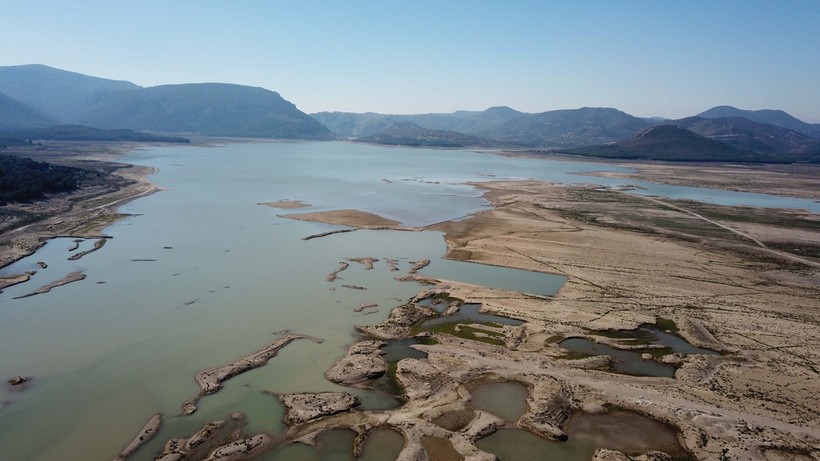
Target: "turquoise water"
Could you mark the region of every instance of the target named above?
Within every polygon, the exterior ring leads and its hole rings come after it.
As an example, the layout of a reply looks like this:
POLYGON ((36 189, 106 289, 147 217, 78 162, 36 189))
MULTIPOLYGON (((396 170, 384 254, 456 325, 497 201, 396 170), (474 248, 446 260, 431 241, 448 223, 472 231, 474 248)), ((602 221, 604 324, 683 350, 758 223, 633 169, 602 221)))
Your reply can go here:
MULTIPOLYGON (((110 459, 118 453, 154 413, 163 412, 166 422, 156 439, 131 459, 151 460, 167 438, 191 434, 209 420, 225 419, 232 410, 248 413, 248 430, 282 434, 282 405, 263 391, 292 392, 344 390, 355 393, 371 408, 392 404, 388 396, 343 388, 327 382, 322 375, 347 349, 355 326, 377 323, 422 288, 414 283, 398 282, 382 259, 372 271, 354 263, 332 284, 324 279, 345 257, 397 258, 404 273, 412 260, 431 259, 430 272, 437 271, 446 248, 439 232, 357 231, 303 242, 300 238, 339 227, 276 217, 290 212, 257 205, 270 200, 299 199, 314 205, 299 212, 351 208, 372 212, 414 227, 459 218, 488 206, 478 190, 463 184, 468 181, 535 178, 556 182, 586 183, 593 180, 573 173, 616 169, 590 164, 504 157, 451 150, 389 148, 349 143, 273 142, 232 144, 214 147, 158 147, 135 152, 123 160, 160 169, 153 179, 166 190, 126 205, 120 211, 135 215, 106 229, 111 238, 103 248, 76 261, 68 261, 72 239, 54 239, 32 256, 1 270, 12 274, 33 268, 38 271, 31 281, 0 293, 0 379, 20 375, 34 377, 26 391, 14 392, 0 385, 0 460, 77 460, 110 459), (200 399, 200 411, 189 417, 179 417, 181 403, 199 392, 193 378, 198 371, 234 360, 275 340, 283 329, 325 339, 324 344, 299 340, 284 348, 268 365, 229 380, 220 393, 200 399), (80 269, 88 278, 31 298, 12 299, 80 269), (355 305, 378 303, 377 313, 352 311, 355 305), (341 284, 364 286, 366 291, 341 288, 341 284), (35 267, 38 261, 47 262, 48 268, 35 267)), ((805 202, 779 198, 779 206, 803 207, 805 202)), ((79 251, 90 248, 94 241, 85 241, 79 251)), ((618 182, 596 178, 595 182, 614 184, 618 182)))

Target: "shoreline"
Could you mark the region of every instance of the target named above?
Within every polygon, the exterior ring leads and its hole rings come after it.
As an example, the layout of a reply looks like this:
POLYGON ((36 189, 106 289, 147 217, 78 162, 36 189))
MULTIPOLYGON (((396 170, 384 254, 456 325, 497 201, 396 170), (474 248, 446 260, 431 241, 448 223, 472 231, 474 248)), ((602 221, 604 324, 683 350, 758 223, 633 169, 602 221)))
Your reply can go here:
MULTIPOLYGON (((38 160, 88 169, 106 171, 110 175, 105 185, 50 196, 45 199, 23 205, 34 213, 45 217, 30 223, 13 224, 0 232, 0 270, 33 254, 51 239, 61 237, 106 239, 111 237, 101 232, 107 227, 129 216, 116 211, 123 205, 162 190, 149 179, 157 170, 147 167, 118 162, 120 158, 152 144, 144 143, 46 142, 42 149, 29 151, 24 149, 15 151, 10 147, 5 154, 29 157, 38 160), (62 152, 66 149, 65 157, 59 157, 55 150, 62 152)), ((22 208, 17 204, 8 204, 3 211, 13 213, 22 208)))
MULTIPOLYGON (((461 221, 450 221, 432 226, 444 233, 448 257, 457 260, 567 275, 568 281, 554 297, 538 297, 445 281, 423 292, 443 294, 481 305, 481 311, 527 320, 523 327, 501 328, 503 347, 441 333, 431 335, 440 344, 413 346, 430 354, 427 359, 405 359, 397 365, 396 376, 410 400, 408 406, 385 412, 341 413, 293 426, 289 432, 307 437, 323 428, 369 425, 395 428, 405 436, 408 447, 421 454, 423 437, 446 437, 460 454, 483 459, 470 445, 498 423, 486 414, 478 414, 463 436, 439 427, 432 421, 445 410, 462 408, 470 395, 462 390, 476 379, 496 376, 531 384, 530 398, 555 402, 574 411, 602 411, 608 404, 645 414, 678 428, 685 446, 704 460, 726 452, 739 459, 761 459, 771 449, 776 456, 820 442, 820 415, 810 397, 820 391, 813 363, 820 363, 820 352, 811 350, 820 319, 818 270, 767 257, 754 250, 752 242, 736 242, 737 235, 694 217, 685 209, 677 210, 616 191, 603 191, 585 186, 561 186, 532 181, 497 181, 477 184, 494 207, 461 221), (618 375, 590 368, 589 360, 566 360, 558 343, 569 337, 590 337, 590 330, 632 329, 643 323, 655 323, 659 317, 673 319, 689 343, 722 350, 724 356, 685 356, 674 380, 618 375)), ((816 215, 799 215, 780 210, 762 210, 751 216, 736 207, 704 205, 695 210, 768 244, 779 243, 811 249, 820 231, 792 226, 816 221, 816 215)), ((554 413, 548 421, 530 414, 532 431, 559 436, 563 419, 554 413)), ((116 208, 106 209, 117 217, 116 208)))
MULTIPOLYGON (((403 407, 385 412, 351 411, 291 426, 287 440, 304 440, 328 428, 357 428, 362 426, 385 427, 401 432, 406 442, 400 459, 410 459, 422 453, 422 438, 441 435, 450 440, 461 456, 483 459, 472 443, 431 423, 436 409, 462 409, 470 396, 457 389, 482 376, 501 376, 530 384, 530 398, 549 400, 560 394, 566 397, 571 412, 605 412, 608 405, 642 414, 675 428, 682 446, 700 460, 724 454, 735 459, 762 459, 800 451, 820 443, 819 413, 811 396, 820 391, 813 366, 820 354, 810 348, 820 320, 820 280, 814 256, 805 264, 759 251, 761 242, 770 245, 786 238, 792 247, 807 246, 820 238, 816 215, 789 210, 748 208, 703 204, 665 200, 661 203, 613 190, 599 190, 590 186, 561 186, 532 181, 499 181, 477 184, 494 207, 463 220, 436 224, 431 228, 444 232, 449 259, 567 275, 568 281, 554 297, 536 298, 443 280, 417 296, 439 294, 482 305, 481 311, 526 320, 524 326, 503 330, 505 346, 494 346, 434 332, 432 336, 440 344, 412 346, 429 354, 427 359, 403 359, 395 373, 409 401, 403 407), (556 344, 565 338, 582 337, 628 350, 631 346, 590 335, 590 331, 629 330, 662 318, 672 319, 679 335, 693 345, 721 351, 722 355, 670 354, 669 361, 678 367, 674 379, 623 375, 597 370, 602 363, 598 358, 561 360, 567 353, 556 344), (561 384, 539 392, 533 378, 561 384), (431 382, 452 384, 430 389, 431 382)), ((382 325, 391 331, 386 337, 407 337, 416 317, 402 305, 382 325), (408 318, 409 325, 395 323, 408 318)), ((516 426, 556 438, 565 419, 529 422, 525 417, 516 426)), ((494 431, 481 413, 472 423, 462 433, 485 434, 494 431)), ((339 361, 346 364, 356 353, 350 353, 339 361)), ((373 334, 380 325, 361 330, 373 334)), ((644 360, 659 360, 646 353, 644 360)))

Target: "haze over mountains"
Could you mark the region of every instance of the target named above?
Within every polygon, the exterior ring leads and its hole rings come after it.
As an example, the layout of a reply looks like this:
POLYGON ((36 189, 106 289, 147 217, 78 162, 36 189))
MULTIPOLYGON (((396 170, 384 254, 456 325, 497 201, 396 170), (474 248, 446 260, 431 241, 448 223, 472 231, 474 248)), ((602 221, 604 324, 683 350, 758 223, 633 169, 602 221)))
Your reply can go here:
MULTIPOLYGON (((109 129, 126 129, 222 136, 328 140, 335 138, 325 127, 296 108, 277 93, 260 88, 218 83, 171 85, 143 88, 132 83, 98 78, 38 65, 0 67, 0 93, 29 110, 30 118, 36 115, 59 124, 74 124, 109 129)), ((12 127, 0 124, 0 128, 12 127)))
MULTIPOLYGON (((678 120, 642 119, 612 108, 589 107, 533 113, 523 113, 505 106, 493 107, 486 110, 407 115, 366 113, 324 112, 307 115, 277 93, 261 88, 221 83, 166 85, 144 88, 129 82, 103 79, 38 65, 0 67, 0 133, 14 131, 38 135, 31 129, 52 130, 54 125, 79 125, 107 130, 122 129, 210 136, 327 140, 342 138, 374 143, 442 147, 514 147, 621 158, 767 162, 820 162, 820 124, 805 123, 780 110, 747 111, 728 106, 715 107, 695 116, 678 120)), ((77 136, 84 128, 75 126, 56 131, 77 136)), ((100 132, 90 132, 97 136, 105 136, 100 132)))

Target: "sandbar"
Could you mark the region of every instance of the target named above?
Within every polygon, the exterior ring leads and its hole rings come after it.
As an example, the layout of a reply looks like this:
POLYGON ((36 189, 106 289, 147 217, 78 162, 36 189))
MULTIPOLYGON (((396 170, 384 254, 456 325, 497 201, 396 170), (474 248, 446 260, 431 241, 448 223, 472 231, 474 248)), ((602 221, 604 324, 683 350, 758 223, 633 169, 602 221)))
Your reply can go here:
POLYGON ((258 205, 266 206, 274 208, 283 209, 296 209, 308 207, 313 206, 310 204, 299 200, 281 199, 283 200, 264 202, 259 202, 258 205))
POLYGON ((299 220, 303 221, 318 222, 361 228, 388 227, 400 226, 401 222, 382 217, 378 215, 363 211, 346 209, 348 210, 336 210, 307 213, 279 215, 281 217, 299 220))
POLYGON ((43 286, 27 294, 15 297, 14 299, 20 299, 29 297, 50 292, 52 289, 71 283, 85 279, 86 275, 81 272, 83 271, 76 271, 68 274, 63 278, 61 279, 43 286))

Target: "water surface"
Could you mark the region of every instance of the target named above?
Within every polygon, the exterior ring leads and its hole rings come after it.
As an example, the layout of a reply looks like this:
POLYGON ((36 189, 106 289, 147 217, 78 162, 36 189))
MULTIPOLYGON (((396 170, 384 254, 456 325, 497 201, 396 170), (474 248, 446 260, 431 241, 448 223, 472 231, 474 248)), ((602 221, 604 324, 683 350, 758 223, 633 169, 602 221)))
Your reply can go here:
MULTIPOLYGON (((82 242, 79 250, 69 251, 73 239, 54 239, 34 255, 1 270, 5 274, 37 270, 31 281, 0 293, 0 377, 33 376, 30 387, 22 393, 0 387, 0 459, 51 460, 110 459, 116 455, 154 413, 164 413, 166 420, 157 437, 131 459, 151 461, 167 438, 190 435, 208 421, 226 418, 231 411, 247 413, 249 432, 283 433, 281 404, 263 391, 288 392, 353 391, 371 408, 393 404, 390 396, 344 388, 325 381, 323 374, 345 352, 355 326, 377 323, 421 289, 417 284, 399 282, 383 261, 369 272, 355 263, 332 284, 324 279, 347 257, 397 258, 404 272, 412 260, 431 259, 430 274, 450 264, 441 260, 446 248, 439 232, 359 231, 306 241, 300 238, 340 227, 277 217, 290 211, 256 205, 271 200, 298 199, 314 205, 301 211, 360 209, 416 227, 464 217, 487 206, 479 191, 464 183, 492 179, 538 179, 560 183, 597 183, 615 185, 618 181, 578 176, 575 172, 627 170, 603 165, 505 157, 454 150, 390 148, 350 143, 292 142, 246 143, 210 147, 192 146, 158 147, 137 151, 122 160, 160 169, 152 179, 165 190, 122 207, 121 212, 135 215, 104 230, 111 238, 103 248, 76 261, 66 261, 72 253, 92 247, 93 241, 82 242), (202 398, 198 412, 189 417, 179 417, 181 403, 199 392, 193 377, 198 371, 232 361, 274 341, 284 329, 325 339, 323 345, 301 340, 286 347, 266 366, 228 380, 220 393, 202 398), (75 271, 83 271, 87 278, 32 298, 13 299, 75 271), (352 311, 359 304, 378 304, 377 312, 369 315, 352 311), (361 285, 366 291, 341 288, 341 284, 361 285), (48 268, 39 270, 38 261, 47 262, 48 268)), ((719 201, 735 198, 751 205, 763 200, 757 195, 686 189, 687 198, 719 201)), ((766 197, 767 203, 817 210, 820 205, 795 199, 766 197)), ((683 189, 664 185, 644 192, 676 194, 683 189)), ((545 285, 541 279, 522 288, 528 293, 541 293, 528 287, 545 285)), ((466 265, 455 270, 467 274, 466 265)))

